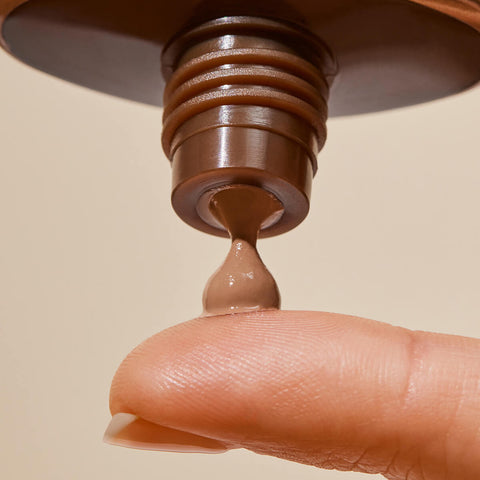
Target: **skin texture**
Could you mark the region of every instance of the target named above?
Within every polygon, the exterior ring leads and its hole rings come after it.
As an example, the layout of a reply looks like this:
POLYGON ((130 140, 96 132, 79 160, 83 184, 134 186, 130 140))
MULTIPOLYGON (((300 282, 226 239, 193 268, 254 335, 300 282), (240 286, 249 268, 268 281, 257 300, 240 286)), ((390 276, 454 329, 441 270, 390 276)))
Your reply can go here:
POLYGON ((133 414, 142 421, 143 434, 140 428, 123 442, 109 434, 107 442, 130 446, 148 434, 155 442, 142 448, 163 449, 162 444, 169 446, 169 435, 185 432, 218 447, 218 451, 234 448, 246 448, 253 451, 323 468, 378 473, 391 480, 472 480, 480 478, 480 341, 475 339, 409 330, 374 321, 337 314, 312 312, 262 311, 252 313, 200 318, 175 326, 152 337, 136 348, 119 367, 111 388, 111 413, 133 414))

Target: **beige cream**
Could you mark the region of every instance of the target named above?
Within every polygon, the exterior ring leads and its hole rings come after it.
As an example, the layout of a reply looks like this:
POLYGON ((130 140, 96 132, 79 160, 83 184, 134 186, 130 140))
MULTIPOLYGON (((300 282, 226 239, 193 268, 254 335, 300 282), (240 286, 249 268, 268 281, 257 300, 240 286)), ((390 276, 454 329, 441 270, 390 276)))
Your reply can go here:
POLYGON ((211 212, 228 231, 232 239, 231 248, 224 263, 210 278, 205 288, 203 298, 204 315, 212 315, 242 312, 263 309, 280 309, 280 294, 275 280, 262 261, 256 248, 256 242, 260 229, 275 220, 283 211, 281 203, 271 194, 260 188, 247 185, 233 185, 219 191, 214 195, 210 203, 211 212))

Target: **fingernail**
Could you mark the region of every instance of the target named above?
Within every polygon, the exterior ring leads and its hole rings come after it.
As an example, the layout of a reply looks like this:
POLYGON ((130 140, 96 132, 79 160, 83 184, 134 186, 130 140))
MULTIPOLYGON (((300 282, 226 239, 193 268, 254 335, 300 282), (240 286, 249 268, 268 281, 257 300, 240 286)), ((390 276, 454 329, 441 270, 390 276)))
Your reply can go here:
POLYGON ((135 415, 126 413, 117 413, 112 418, 105 432, 103 439, 105 443, 132 448, 151 450, 177 452, 202 453, 223 453, 229 449, 226 445, 216 440, 166 427, 161 426, 145 420, 135 415))

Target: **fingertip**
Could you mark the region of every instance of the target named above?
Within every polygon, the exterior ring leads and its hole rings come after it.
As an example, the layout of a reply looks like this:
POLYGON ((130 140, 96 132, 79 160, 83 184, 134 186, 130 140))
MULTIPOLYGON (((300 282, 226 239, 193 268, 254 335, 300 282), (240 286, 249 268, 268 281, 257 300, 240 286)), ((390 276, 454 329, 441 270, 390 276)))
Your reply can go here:
MULTIPOLYGON (((479 423, 469 419, 468 412, 475 411, 480 373, 480 341, 410 331, 371 320, 323 312, 268 311, 199 318, 171 328, 152 337, 134 350, 121 365, 112 384, 111 405, 112 413, 129 412, 154 423, 252 450, 321 466, 349 469, 370 465, 379 471, 385 470, 398 449, 426 455, 421 440, 433 438, 436 445, 448 435, 459 440, 453 450, 461 452, 466 431, 470 433, 474 445, 479 423), (452 417, 458 424, 452 431, 452 417)), ((411 459, 408 453, 398 459, 399 472, 411 459)), ((431 456, 441 449, 431 448, 431 456)))

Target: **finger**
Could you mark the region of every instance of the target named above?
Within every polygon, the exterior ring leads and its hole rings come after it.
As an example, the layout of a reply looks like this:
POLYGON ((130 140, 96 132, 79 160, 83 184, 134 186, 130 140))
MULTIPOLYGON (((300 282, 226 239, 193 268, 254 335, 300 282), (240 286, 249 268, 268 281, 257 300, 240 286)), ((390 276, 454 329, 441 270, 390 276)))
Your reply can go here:
MULTIPOLYGON (((139 419, 152 433, 159 426, 217 442, 210 450, 215 451, 238 447, 322 467, 384 474, 389 478, 443 478, 447 471, 452 478, 473 479, 480 476, 480 408, 479 403, 480 369, 480 341, 462 337, 412 331, 369 320, 335 314, 307 312, 265 311, 248 314, 201 318, 173 327, 152 337, 135 349, 124 361, 115 375, 111 391, 111 412, 133 414, 129 419, 139 419)), ((150 445, 172 444, 168 436, 158 431, 150 436, 150 445)), ((108 439, 115 444, 114 434, 108 439)), ((142 443, 141 434, 135 440, 142 443)))

